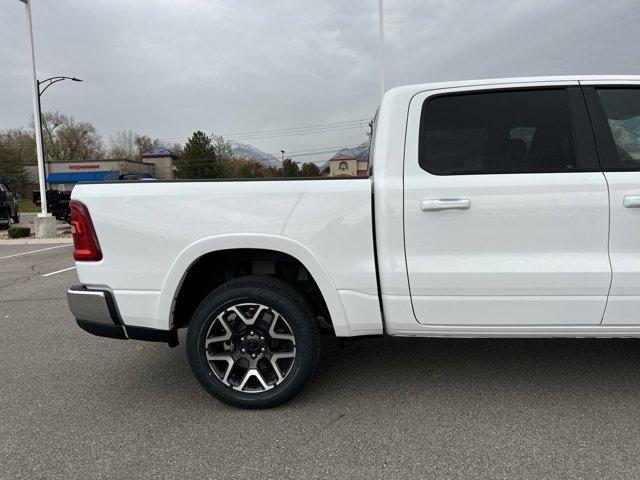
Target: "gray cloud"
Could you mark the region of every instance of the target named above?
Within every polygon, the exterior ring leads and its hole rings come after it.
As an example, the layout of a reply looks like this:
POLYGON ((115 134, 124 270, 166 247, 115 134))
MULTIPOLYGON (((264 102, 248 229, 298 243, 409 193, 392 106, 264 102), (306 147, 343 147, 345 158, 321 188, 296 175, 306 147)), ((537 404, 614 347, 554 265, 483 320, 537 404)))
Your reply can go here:
MULTIPOLYGON (((377 0, 338 1, 184 0, 113 1, 32 0, 39 73, 40 77, 58 74, 76 75, 86 80, 83 84, 59 84, 48 91, 43 101, 45 109, 58 110, 95 123, 105 137, 123 127, 164 139, 185 139, 195 128, 217 133, 248 131, 352 120, 373 114, 378 104, 377 65, 377 0)), ((635 62, 640 14, 636 1, 521 0, 450 1, 386 0, 385 9, 387 87, 432 81, 526 75, 611 73, 616 74, 639 74, 640 68, 635 62)), ((16 0, 4 0, 0 9, 0 129, 29 123, 31 112, 25 18, 22 4, 16 0)), ((290 151, 355 144, 365 139, 363 129, 255 140, 249 142, 268 152, 290 151)))

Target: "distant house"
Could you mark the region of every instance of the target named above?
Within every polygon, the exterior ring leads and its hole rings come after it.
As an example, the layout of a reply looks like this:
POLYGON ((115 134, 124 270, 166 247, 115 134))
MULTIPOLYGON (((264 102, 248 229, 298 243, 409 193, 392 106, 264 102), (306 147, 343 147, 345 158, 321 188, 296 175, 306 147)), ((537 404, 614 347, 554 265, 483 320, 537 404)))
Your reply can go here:
POLYGON ((163 180, 174 178, 175 162, 179 157, 170 150, 164 147, 156 147, 141 155, 141 160, 144 162, 154 164, 154 175, 156 179, 163 180))
POLYGON ((354 148, 345 148, 336 153, 329 161, 329 176, 367 176, 369 160, 368 148, 363 148, 361 146, 354 148))

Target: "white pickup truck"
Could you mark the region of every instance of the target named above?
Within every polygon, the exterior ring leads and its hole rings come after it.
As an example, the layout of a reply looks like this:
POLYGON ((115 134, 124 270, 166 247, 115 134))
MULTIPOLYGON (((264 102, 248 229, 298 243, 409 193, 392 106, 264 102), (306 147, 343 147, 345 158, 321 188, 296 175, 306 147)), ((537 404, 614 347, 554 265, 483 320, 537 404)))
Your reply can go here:
POLYGON ((266 408, 290 399, 312 375, 318 361, 321 329, 343 338, 369 335, 479 337, 585 337, 640 336, 640 77, 557 77, 488 80, 408 86, 391 90, 384 97, 374 123, 369 178, 355 178, 117 182, 81 184, 74 189, 71 203, 78 277, 82 284, 68 290, 68 304, 80 327, 94 334, 114 338, 164 341, 176 346, 178 329, 187 327, 186 350, 193 373, 207 391, 226 403, 245 408, 266 408))

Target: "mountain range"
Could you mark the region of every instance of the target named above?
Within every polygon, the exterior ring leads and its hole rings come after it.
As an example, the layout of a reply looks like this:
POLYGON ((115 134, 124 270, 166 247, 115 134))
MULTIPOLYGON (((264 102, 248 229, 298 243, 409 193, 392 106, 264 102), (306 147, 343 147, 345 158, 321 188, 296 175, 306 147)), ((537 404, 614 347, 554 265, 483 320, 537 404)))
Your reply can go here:
POLYGON ((266 153, 251 145, 241 143, 231 140, 229 142, 232 148, 232 154, 236 157, 249 161, 256 162, 266 166, 274 167, 281 165, 281 160, 272 154, 266 153))
MULTIPOLYGON (((249 144, 244 144, 230 139, 229 143, 232 149, 232 154, 236 157, 249 161, 256 162, 269 167, 281 166, 281 160, 272 154, 266 153, 249 144)), ((338 150, 333 154, 327 156, 330 158, 339 155, 346 155, 353 156, 360 160, 367 156, 369 151, 369 142, 366 141, 354 147, 346 147, 338 150)), ((320 167, 321 171, 328 166, 328 159, 327 162, 320 167)))

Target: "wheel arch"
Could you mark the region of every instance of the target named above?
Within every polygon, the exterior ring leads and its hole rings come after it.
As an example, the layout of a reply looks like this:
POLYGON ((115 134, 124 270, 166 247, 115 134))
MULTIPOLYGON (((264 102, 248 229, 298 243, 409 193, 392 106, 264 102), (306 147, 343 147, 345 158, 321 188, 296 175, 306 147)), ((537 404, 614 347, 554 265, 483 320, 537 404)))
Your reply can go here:
POLYGON ((174 315, 179 297, 192 269, 197 265, 199 261, 207 256, 245 251, 258 252, 268 252, 287 256, 298 262, 306 270, 318 289, 330 318, 336 335, 341 336, 350 336, 351 334, 340 296, 328 273, 322 264, 306 246, 299 242, 290 238, 277 235, 263 234, 226 234, 206 238, 196 241, 181 251, 173 263, 164 281, 157 307, 157 317, 158 324, 168 329, 174 324, 174 315))

